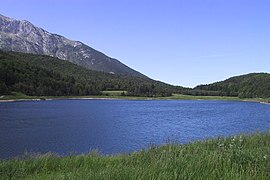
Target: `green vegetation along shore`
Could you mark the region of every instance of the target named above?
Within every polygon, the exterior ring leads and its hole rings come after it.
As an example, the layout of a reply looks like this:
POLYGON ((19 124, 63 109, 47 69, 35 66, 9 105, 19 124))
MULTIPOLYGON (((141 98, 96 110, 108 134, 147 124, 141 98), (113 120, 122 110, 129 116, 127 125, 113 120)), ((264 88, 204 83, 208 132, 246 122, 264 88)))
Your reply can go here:
POLYGON ((1 179, 270 179, 270 132, 266 133, 259 133, 251 135, 243 135, 226 138, 220 138, 203 141, 194 142, 189 144, 183 145, 176 143, 171 143, 159 147, 155 146, 151 146, 148 150, 143 150, 129 154, 112 155, 108 156, 100 155, 96 152, 88 153, 90 154, 62 157, 51 154, 36 156, 27 156, 21 159, 0 160, 0 171, 1 179))
POLYGON ((131 96, 127 96, 121 95, 126 92, 124 91, 103 91, 101 95, 83 96, 29 96, 21 93, 15 92, 13 92, 9 95, 1 96, 0 98, 0 102, 25 101, 23 100, 51 100, 72 99, 112 99, 133 100, 222 100, 243 101, 258 102, 265 103, 269 103, 270 99, 268 98, 241 98, 237 97, 219 96, 196 96, 190 95, 176 94, 172 94, 172 96, 162 97, 163 96, 157 97, 151 97, 131 96))

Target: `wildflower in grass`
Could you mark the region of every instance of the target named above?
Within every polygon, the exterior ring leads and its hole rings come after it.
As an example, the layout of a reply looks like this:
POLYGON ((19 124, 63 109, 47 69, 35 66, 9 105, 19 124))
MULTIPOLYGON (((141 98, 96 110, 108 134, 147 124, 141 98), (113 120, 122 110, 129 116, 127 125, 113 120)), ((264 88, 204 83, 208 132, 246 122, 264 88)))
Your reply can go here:
POLYGON ((223 143, 219 143, 218 145, 219 147, 223 147, 225 145, 223 143))
POLYGON ((263 158, 266 159, 267 157, 267 155, 264 155, 263 158))
POLYGON ((240 143, 244 142, 243 141, 242 135, 240 135, 239 140, 240 143))

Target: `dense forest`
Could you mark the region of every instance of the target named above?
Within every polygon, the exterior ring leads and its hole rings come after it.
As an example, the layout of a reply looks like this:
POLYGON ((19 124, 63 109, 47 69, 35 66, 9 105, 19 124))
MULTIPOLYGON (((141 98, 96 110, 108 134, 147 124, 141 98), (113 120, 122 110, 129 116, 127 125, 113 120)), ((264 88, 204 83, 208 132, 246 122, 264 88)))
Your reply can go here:
POLYGON ((27 95, 44 96, 87 95, 100 95, 102 91, 113 90, 124 90, 126 93, 122 95, 131 96, 144 96, 148 97, 163 96, 169 96, 173 93, 179 93, 188 95, 203 96, 237 96, 241 98, 254 98, 258 97, 265 98, 270 98, 270 74, 264 73, 253 73, 245 75, 233 77, 223 81, 207 85, 200 85, 192 89, 179 86, 174 86, 145 77, 139 77, 124 75, 119 75, 95 71, 87 69, 69 62, 48 56, 29 54, 14 52, 6 52, 0 51, 0 95, 10 94, 12 92, 20 92, 27 95))
POLYGON ((139 96, 146 96, 150 97, 157 96, 170 96, 174 92, 182 91, 182 87, 173 86, 157 81, 155 81, 149 78, 143 78, 131 76, 111 74, 102 72, 93 71, 71 63, 67 61, 62 60, 48 56, 29 54, 14 52, 4 52, 0 51, 0 95, 8 94, 14 91, 23 93, 27 95, 34 95, 38 96, 47 95, 51 96, 68 95, 97 95, 101 94, 101 91, 108 90, 124 90, 128 92, 122 95, 139 96))
MULTIPOLYGON (((206 95, 210 95, 231 96, 237 96, 241 98, 258 98, 256 97, 264 98, 269 98, 270 96, 270 74, 266 73, 250 73, 250 74, 239 76, 233 77, 228 79, 224 81, 218 82, 212 84, 206 85, 201 85, 196 87, 191 91, 189 93, 191 94, 194 93, 206 95)), ((188 92, 187 90, 186 93, 188 93, 188 92)))

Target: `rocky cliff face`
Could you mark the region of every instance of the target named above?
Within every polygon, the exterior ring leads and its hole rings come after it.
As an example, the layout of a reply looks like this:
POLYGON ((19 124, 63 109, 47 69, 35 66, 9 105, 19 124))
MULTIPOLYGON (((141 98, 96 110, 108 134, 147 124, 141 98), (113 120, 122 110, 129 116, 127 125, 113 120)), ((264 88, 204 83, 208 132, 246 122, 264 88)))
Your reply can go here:
POLYGON ((94 70, 107 72, 115 74, 123 74, 142 77, 146 77, 144 75, 130 68, 119 61, 115 59, 111 58, 100 52, 78 41, 73 41, 59 35, 50 33, 42 29, 35 26, 29 22, 24 20, 20 21, 0 15, 0 49, 3 50, 30 53, 47 55, 60 58, 61 59, 66 60, 81 66, 94 70))

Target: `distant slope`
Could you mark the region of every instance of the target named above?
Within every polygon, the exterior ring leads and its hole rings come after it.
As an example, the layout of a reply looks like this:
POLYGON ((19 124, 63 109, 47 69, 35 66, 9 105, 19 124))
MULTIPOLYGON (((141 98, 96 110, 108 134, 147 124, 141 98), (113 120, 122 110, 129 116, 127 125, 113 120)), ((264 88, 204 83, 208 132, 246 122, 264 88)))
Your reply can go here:
POLYGON ((21 92, 30 95, 50 95, 54 96, 65 95, 96 95, 100 94, 100 91, 107 90, 124 90, 129 92, 125 95, 146 96, 166 96, 171 95, 172 92, 183 89, 180 87, 173 86, 146 78, 137 77, 126 75, 118 75, 90 70, 63 60, 62 60, 48 56, 13 52, 4 52, 0 51, 0 93, 1 95, 10 93, 12 91, 21 92))
POLYGON ((135 76, 140 77, 146 77, 146 76, 130 68, 116 59, 111 58, 100 52, 78 41, 73 41, 59 35, 50 33, 42 29, 35 26, 27 21, 20 21, 0 15, 0 50, 13 51, 38 54, 47 55, 59 58, 93 70, 106 72, 116 74, 123 74, 135 76))
POLYGON ((194 88, 194 90, 200 90, 205 92, 205 94, 207 90, 209 94, 213 93, 214 94, 228 96, 235 96, 251 98, 259 97, 264 98, 269 98, 270 96, 270 74, 266 73, 252 73, 248 74, 234 77, 232 77, 224 81, 218 82, 212 84, 206 85, 200 85, 194 88))

